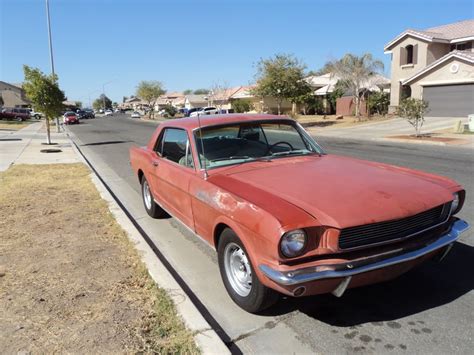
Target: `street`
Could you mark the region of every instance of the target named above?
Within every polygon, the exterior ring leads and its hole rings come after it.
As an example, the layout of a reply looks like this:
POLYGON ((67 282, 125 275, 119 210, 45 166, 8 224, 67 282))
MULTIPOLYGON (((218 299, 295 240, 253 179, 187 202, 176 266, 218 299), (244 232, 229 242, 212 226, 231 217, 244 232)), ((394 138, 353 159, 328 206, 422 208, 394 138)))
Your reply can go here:
MULTIPOLYGON (((220 325, 233 343, 244 353, 299 353, 306 352, 329 353, 351 353, 359 351, 366 353, 392 352, 397 353, 471 353, 473 344, 474 324, 473 306, 474 302, 474 279, 470 273, 474 266, 474 246, 472 229, 465 234, 442 263, 429 262, 391 282, 350 290, 341 298, 325 295, 298 299, 285 298, 265 314, 257 316, 246 313, 233 304, 227 295, 220 279, 214 251, 194 237, 171 218, 164 220, 153 220, 146 215, 141 203, 140 186, 129 165, 128 148, 133 145, 145 145, 156 127, 156 123, 130 120, 125 114, 111 117, 83 120, 81 124, 67 127, 80 149, 134 217, 220 325)), ((354 140, 330 137, 315 138, 329 154, 339 154, 413 168, 450 177, 462 184, 467 192, 467 202, 459 216, 474 224, 473 179, 474 155, 471 149, 464 148, 354 140)))

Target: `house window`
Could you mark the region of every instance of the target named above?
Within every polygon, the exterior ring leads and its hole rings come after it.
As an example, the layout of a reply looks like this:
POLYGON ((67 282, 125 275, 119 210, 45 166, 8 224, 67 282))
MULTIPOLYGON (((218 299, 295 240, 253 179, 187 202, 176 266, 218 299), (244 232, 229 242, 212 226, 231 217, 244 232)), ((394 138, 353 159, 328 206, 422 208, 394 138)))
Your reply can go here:
POLYGON ((461 43, 453 44, 451 46, 451 51, 456 50, 463 51, 467 50, 471 50, 472 46, 472 42, 463 42, 465 43, 461 43))
POLYGON ((413 45, 410 44, 405 47, 401 47, 400 50, 400 64, 401 66, 406 65, 412 65, 417 64, 417 56, 418 46, 417 44, 413 45))
POLYGON ((413 45, 409 45, 405 47, 406 49, 406 64, 413 64, 413 45))

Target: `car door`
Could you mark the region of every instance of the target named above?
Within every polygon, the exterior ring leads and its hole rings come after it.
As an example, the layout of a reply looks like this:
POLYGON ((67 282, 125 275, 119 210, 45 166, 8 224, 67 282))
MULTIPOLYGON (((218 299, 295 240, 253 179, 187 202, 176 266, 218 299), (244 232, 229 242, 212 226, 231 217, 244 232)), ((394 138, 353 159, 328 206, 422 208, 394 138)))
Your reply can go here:
POLYGON ((189 139, 187 133, 184 129, 172 128, 165 128, 159 138, 155 149, 157 156, 152 163, 153 192, 159 202, 163 207, 194 231, 194 225, 191 204, 191 200, 189 194, 189 184, 191 177, 195 175, 194 163, 189 143, 189 139))

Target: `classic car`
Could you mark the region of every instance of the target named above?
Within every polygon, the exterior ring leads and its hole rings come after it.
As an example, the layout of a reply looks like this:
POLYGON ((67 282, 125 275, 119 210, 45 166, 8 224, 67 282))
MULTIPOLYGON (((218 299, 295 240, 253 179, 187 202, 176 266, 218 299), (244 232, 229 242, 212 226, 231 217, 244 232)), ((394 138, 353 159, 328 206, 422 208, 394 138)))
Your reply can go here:
POLYGON ((468 223, 456 217, 465 200, 465 190, 451 179, 401 167, 327 154, 296 121, 282 116, 230 114, 169 121, 158 126, 146 147, 131 147, 130 162, 141 186, 144 208, 151 217, 161 218, 171 214, 217 251, 219 268, 224 285, 233 301, 248 312, 258 312, 272 305, 280 294, 298 297, 326 293, 342 296, 346 289, 391 280, 426 260, 436 257, 442 260, 461 233, 469 228, 468 223))

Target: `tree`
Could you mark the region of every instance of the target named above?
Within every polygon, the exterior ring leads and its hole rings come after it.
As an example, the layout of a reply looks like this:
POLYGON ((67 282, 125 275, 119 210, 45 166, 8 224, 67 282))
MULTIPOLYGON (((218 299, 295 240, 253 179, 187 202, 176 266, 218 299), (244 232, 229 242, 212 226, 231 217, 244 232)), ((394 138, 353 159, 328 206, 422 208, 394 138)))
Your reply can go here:
POLYGON ((216 81, 211 87, 211 89, 208 94, 208 98, 210 102, 210 106, 214 106, 218 109, 221 110, 223 105, 227 103, 228 104, 230 87, 226 81, 216 81))
POLYGON ((177 113, 178 112, 177 108, 171 105, 172 104, 166 104, 163 109, 165 112, 165 117, 174 117, 177 113))
POLYGON ((4 101, 2 96, 0 93, 0 106, 3 106, 4 105, 4 101))
POLYGON ((330 106, 330 112, 333 113, 336 111, 337 101, 337 99, 343 96, 345 92, 345 90, 346 84, 342 83, 344 82, 340 80, 338 81, 337 81, 332 92, 328 94, 327 98, 330 106))
POLYGON ((206 89, 201 88, 201 89, 194 90, 193 94, 198 95, 206 95, 210 92, 208 91, 210 90, 206 89))
POLYGON ((252 105, 250 101, 249 100, 241 99, 236 99, 231 102, 232 109, 233 108, 236 113, 243 113, 248 112, 252 110, 252 105))
POLYGON ((257 65, 256 82, 256 87, 252 91, 254 95, 262 97, 269 96, 276 98, 278 109, 278 114, 281 114, 281 105, 283 100, 287 99, 293 102, 300 96, 306 94, 309 89, 309 85, 304 79, 305 75, 303 70, 307 67, 291 54, 278 54, 273 57, 268 59, 261 59, 257 65))
POLYGON ((104 109, 111 109, 112 107, 112 102, 106 95, 102 94, 93 102, 93 108, 97 110, 104 109))
POLYGON ((376 73, 383 70, 384 66, 382 62, 378 60, 374 60, 370 53, 363 54, 361 57, 349 53, 339 60, 332 61, 328 66, 331 73, 339 78, 347 89, 352 93, 355 106, 355 115, 360 118, 360 95, 363 88, 363 84, 373 77, 376 73))
POLYGON ((187 89, 183 91, 184 96, 185 95, 189 95, 193 93, 193 90, 191 89, 187 89))
POLYGON ((38 69, 24 65, 23 67, 25 79, 23 85, 27 97, 32 103, 35 109, 43 113, 46 119, 47 137, 47 144, 51 144, 50 127, 50 121, 61 114, 64 107, 63 103, 66 99, 64 92, 60 90, 58 83, 58 78, 56 74, 47 75, 38 69))
POLYGON ((75 104, 77 108, 82 108, 82 104, 83 105, 81 101, 75 101, 75 104))
POLYGON ((424 122, 424 115, 428 110, 428 103, 422 100, 413 98, 407 98, 402 101, 399 106, 397 114, 401 117, 404 117, 415 129, 416 133, 416 137, 420 137, 421 128, 424 122))
POLYGON ((161 95, 165 94, 162 83, 158 81, 141 81, 137 87, 136 95, 145 101, 146 101, 151 110, 150 111, 150 118, 154 118, 154 108, 156 101, 161 95))
POLYGON ((369 112, 371 115, 376 114, 381 115, 385 115, 388 113, 388 109, 390 102, 390 96, 389 94, 382 91, 378 92, 374 92, 369 94, 368 99, 368 106, 369 112))

